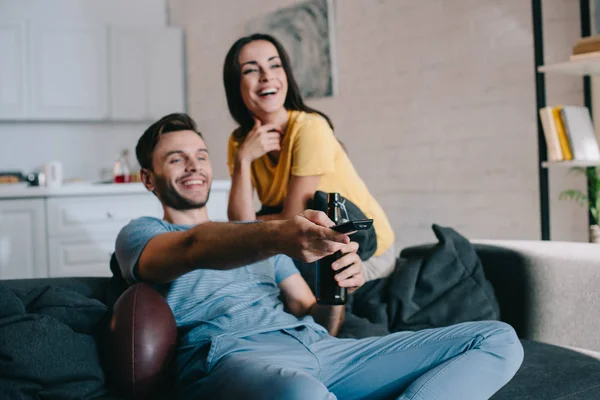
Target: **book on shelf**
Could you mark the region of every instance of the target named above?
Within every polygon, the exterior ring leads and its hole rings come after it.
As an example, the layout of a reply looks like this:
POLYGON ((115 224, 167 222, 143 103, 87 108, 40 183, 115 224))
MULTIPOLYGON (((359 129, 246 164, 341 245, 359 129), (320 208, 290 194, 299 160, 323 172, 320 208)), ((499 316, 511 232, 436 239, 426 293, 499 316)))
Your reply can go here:
POLYGON ((548 161, 553 162, 575 160, 600 160, 600 150, 593 123, 592 122, 589 110, 585 107, 577 106, 547 106, 539 110, 540 118, 548 151, 548 161))
POLYGON ((580 106, 564 106, 561 110, 561 116, 565 126, 574 160, 600 160, 600 151, 595 131, 588 108, 580 106))
POLYGON ((565 129, 564 122, 561 116, 561 112, 562 106, 558 106, 556 107, 552 107, 552 112, 556 127, 558 139, 560 144, 563 155, 563 160, 568 161, 573 159, 570 142, 565 129))
POLYGON ((549 161, 563 161, 563 153, 557 130, 556 122, 553 113, 553 108, 549 106, 540 109, 539 112, 541 122, 547 146, 549 161))

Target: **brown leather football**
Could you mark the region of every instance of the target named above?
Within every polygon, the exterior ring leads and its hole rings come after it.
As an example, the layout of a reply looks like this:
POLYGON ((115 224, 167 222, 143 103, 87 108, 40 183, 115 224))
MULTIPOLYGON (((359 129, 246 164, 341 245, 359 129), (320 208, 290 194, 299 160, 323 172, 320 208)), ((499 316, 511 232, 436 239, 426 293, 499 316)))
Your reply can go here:
POLYGON ((144 283, 138 283, 128 288, 119 298, 115 304, 110 324, 110 343, 113 380, 123 391, 137 399, 150 398, 158 391, 162 390, 167 382, 171 361, 175 353, 177 338, 176 322, 170 308, 163 297, 149 285, 144 283))

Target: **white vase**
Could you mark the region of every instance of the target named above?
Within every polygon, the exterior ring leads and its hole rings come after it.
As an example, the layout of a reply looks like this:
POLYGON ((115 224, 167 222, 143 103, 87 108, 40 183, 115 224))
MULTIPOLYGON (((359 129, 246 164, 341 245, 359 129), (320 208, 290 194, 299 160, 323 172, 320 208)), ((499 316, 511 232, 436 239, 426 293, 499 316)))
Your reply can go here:
POLYGON ((592 243, 600 243, 600 226, 598 225, 591 225, 589 228, 589 242, 592 243))

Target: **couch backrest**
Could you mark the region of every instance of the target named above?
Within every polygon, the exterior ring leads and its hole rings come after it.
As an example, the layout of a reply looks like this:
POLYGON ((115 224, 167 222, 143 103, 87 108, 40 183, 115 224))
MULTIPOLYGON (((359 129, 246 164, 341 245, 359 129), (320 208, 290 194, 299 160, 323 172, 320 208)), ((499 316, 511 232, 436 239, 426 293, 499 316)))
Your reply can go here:
POLYGON ((498 299, 505 315, 511 320, 521 337, 564 346, 572 346, 591 350, 600 351, 600 283, 600 245, 590 243, 551 241, 501 240, 473 240, 484 266, 487 277, 494 285, 498 299))
POLYGON ((512 326, 520 337, 528 337, 528 326, 527 322, 528 314, 526 305, 528 288, 525 276, 526 270, 524 267, 525 261, 519 253, 506 248, 480 244, 475 244, 474 246, 483 266, 485 275, 492 285, 501 310, 501 319, 512 326))
POLYGON ((67 277, 59 278, 43 278, 25 279, 1 280, 0 283, 11 289, 20 289, 24 290, 31 289, 42 286, 50 286, 57 287, 74 291, 87 297, 97 299, 106 304, 106 289, 110 279, 106 277, 79 277, 75 278, 67 277))

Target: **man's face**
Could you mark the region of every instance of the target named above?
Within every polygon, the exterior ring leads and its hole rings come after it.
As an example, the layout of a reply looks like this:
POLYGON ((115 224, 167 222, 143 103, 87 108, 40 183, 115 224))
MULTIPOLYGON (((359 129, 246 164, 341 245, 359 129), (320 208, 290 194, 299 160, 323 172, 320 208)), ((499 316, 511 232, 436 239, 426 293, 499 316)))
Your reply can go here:
POLYGON ((178 210, 185 210, 196 209, 204 207, 209 197, 212 178, 212 168, 209 158, 208 151, 204 142, 198 134, 189 130, 164 134, 160 138, 153 154, 153 167, 154 171, 149 173, 149 178, 145 185, 155 193, 166 206, 178 210))

